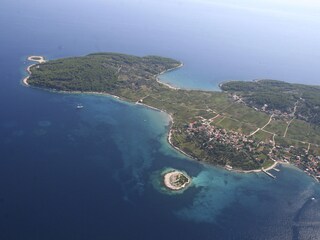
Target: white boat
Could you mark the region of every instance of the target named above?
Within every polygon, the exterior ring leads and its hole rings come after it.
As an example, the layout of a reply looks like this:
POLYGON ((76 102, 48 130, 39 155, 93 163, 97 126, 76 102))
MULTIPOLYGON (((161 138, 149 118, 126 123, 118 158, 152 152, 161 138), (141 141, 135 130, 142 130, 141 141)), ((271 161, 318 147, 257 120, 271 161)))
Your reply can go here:
POLYGON ((79 104, 75 107, 78 109, 82 109, 83 107, 83 105, 79 104))

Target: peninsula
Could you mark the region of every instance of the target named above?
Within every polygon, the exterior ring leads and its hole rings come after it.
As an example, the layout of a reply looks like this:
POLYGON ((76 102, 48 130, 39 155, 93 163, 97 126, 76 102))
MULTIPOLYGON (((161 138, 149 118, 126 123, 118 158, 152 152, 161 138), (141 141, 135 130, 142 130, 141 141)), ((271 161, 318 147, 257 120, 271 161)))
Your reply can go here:
MULTIPOLYGON (((182 152, 200 161, 225 167, 230 170, 245 172, 254 172, 269 169, 279 162, 291 162, 315 178, 320 178, 320 130, 318 118, 320 109, 320 98, 319 87, 313 87, 266 80, 249 84, 241 82, 230 82, 221 85, 222 92, 191 90, 174 88, 160 82, 158 78, 159 74, 183 66, 180 62, 172 59, 155 56, 140 57, 114 53, 96 53, 81 57, 67 58, 38 63, 28 68, 30 75, 24 82, 29 85, 58 91, 81 92, 92 92, 108 94, 119 97, 123 100, 151 107, 168 113, 172 119, 168 139, 169 143, 182 152), (275 88, 279 90, 277 94, 273 94, 275 88), (284 92, 288 95, 277 95, 284 92), (263 89, 269 90, 263 93, 263 89), (288 96, 290 101, 286 101, 288 96)), ((36 57, 32 60, 41 60, 36 57)))

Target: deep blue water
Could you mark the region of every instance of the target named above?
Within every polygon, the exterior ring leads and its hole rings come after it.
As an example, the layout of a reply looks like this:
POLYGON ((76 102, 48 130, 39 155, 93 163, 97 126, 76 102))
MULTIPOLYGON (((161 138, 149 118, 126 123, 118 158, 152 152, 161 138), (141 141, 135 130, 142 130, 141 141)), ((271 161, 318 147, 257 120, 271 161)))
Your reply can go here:
POLYGON ((202 165, 179 154, 167 144, 166 137, 169 120, 165 114, 103 96, 64 94, 55 93, 24 87, 20 82, 29 63, 24 59, 29 55, 40 54, 50 59, 85 54, 98 51, 109 51, 129 53, 140 55, 155 54, 173 57, 186 63, 183 69, 164 75, 163 80, 188 88, 216 89, 218 82, 231 79, 273 78, 292 81, 318 84, 319 38, 314 28, 319 22, 317 18, 307 18, 285 14, 236 8, 207 3, 195 4, 191 1, 88 1, 16 1, 2 0, 0 9, 1 47, 0 64, 1 81, 0 101, 0 239, 8 240, 63 239, 290 239, 319 239, 320 199, 319 185, 301 171, 291 167, 281 167, 275 181, 261 174, 244 175, 227 172, 221 169, 202 165), (165 194, 154 184, 160 171, 168 167, 186 170, 193 178, 194 185, 180 195, 165 194), (75 109, 77 103, 82 103, 85 108, 79 111, 75 109))

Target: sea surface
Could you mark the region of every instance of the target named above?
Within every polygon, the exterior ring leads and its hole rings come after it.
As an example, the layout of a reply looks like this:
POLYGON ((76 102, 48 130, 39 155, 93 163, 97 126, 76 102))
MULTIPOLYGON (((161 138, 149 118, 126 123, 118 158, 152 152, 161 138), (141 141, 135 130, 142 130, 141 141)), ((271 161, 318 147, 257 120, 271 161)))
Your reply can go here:
POLYGON ((27 55, 43 55, 48 59, 83 55, 93 52, 120 52, 143 56, 153 54, 171 57, 182 61, 185 65, 182 69, 165 74, 160 79, 179 87, 212 90, 217 90, 220 82, 233 79, 246 80, 268 78, 320 85, 319 70, 320 37, 317 31, 320 21, 317 16, 309 16, 277 11, 225 5, 216 1, 145 0, 39 1, 1 0, 0 15, 0 84, 0 240, 37 240, 160 239, 220 239, 320 239, 320 185, 301 171, 291 166, 279 166, 280 172, 273 172, 277 177, 276 181, 263 174, 235 174, 222 169, 201 164, 178 153, 166 141, 169 124, 169 117, 164 113, 120 101, 109 96, 55 93, 23 86, 20 81, 26 75, 25 68, 31 63, 26 60, 27 55), (159 182, 159 173, 169 168, 185 170, 193 179, 193 185, 181 194, 171 194, 165 191, 159 182), (79 103, 85 107, 80 110, 74 108, 79 103))

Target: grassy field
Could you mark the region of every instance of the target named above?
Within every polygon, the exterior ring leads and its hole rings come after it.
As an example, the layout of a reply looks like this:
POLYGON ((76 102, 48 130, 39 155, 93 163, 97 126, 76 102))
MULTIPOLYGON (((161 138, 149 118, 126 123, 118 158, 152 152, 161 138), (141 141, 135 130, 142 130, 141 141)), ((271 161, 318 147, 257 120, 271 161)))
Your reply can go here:
POLYGON ((287 138, 279 137, 275 137, 276 144, 279 145, 280 145, 284 147, 288 147, 293 146, 296 148, 301 148, 306 149, 308 148, 308 144, 297 140, 287 138))
POLYGON ((247 135, 248 135, 256 129, 256 126, 247 123, 241 122, 238 120, 232 118, 228 118, 226 117, 222 119, 217 123, 213 125, 216 125, 217 127, 224 128, 230 130, 236 131, 237 132, 241 132, 247 135))
POLYGON ((265 130, 271 132, 272 132, 279 136, 283 136, 285 132, 286 126, 287 128, 287 123, 283 120, 272 120, 269 125, 265 127, 265 130))
POLYGON ((320 145, 320 128, 310 124, 304 121, 294 119, 296 120, 293 120, 288 129, 287 136, 288 138, 310 143, 320 145))
POLYGON ((273 139, 273 135, 267 132, 263 131, 259 131, 254 135, 255 139, 257 139, 259 141, 263 141, 268 142, 273 139))

